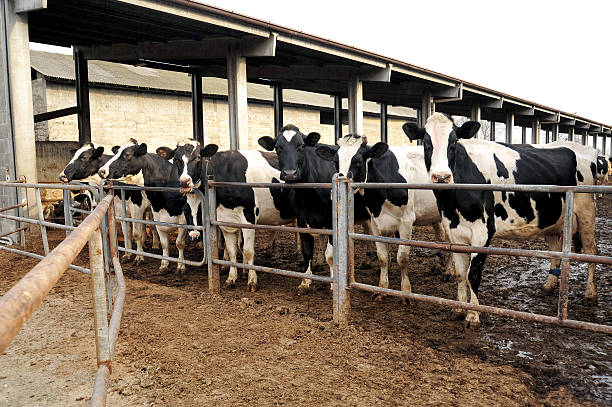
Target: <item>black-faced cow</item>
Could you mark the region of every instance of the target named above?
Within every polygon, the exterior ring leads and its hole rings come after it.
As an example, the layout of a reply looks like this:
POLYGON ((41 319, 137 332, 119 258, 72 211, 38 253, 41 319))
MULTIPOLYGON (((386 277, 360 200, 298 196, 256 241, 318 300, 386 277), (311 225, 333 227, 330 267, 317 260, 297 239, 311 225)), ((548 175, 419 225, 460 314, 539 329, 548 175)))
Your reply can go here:
MULTIPOLYGON (((597 158, 597 185, 606 185, 608 182, 609 176, 608 178, 609 170, 609 157, 605 155, 599 155, 597 158)), ((601 198, 603 194, 598 194, 598 197, 601 198)))
MULTIPOLYGON (((506 184, 573 185, 594 183, 594 174, 588 161, 596 162, 595 149, 590 159, 581 145, 568 142, 563 146, 544 146, 539 148, 529 145, 509 145, 482 140, 473 139, 480 126, 479 122, 469 121, 457 128, 451 117, 435 112, 427 121, 424 129, 412 123, 404 123, 403 130, 411 140, 422 138, 425 152, 424 161, 432 183, 506 184)), ((488 246, 494 236, 512 240, 545 237, 553 250, 559 250, 559 237, 563 229, 564 194, 551 193, 451 190, 443 191, 439 190, 434 192, 441 212, 443 225, 451 243, 479 246, 488 246)), ((458 300, 466 302, 469 289, 472 304, 478 304, 477 296, 486 255, 453 253, 458 283, 458 300)), ((594 227, 595 211, 592 194, 577 194, 575 198, 574 222, 585 252, 591 254, 596 254, 594 227)), ((585 295, 587 299, 595 299, 594 265, 590 263, 585 295)), ((553 268, 544 288, 553 288, 557 281, 556 272, 559 260, 551 262, 553 268)), ((479 316, 476 311, 467 311, 466 325, 479 326, 479 316)))
MULTIPOLYGON (((119 179, 128 184, 141 186, 160 187, 178 187, 176 167, 165 159, 156 154, 148 154, 146 143, 138 144, 136 140, 132 139, 128 143, 120 147, 112 158, 99 170, 99 174, 102 178, 119 179)), ((162 191, 144 191, 144 194, 150 203, 153 211, 153 217, 155 221, 168 223, 185 224, 185 217, 183 211, 185 203, 185 197, 178 192, 162 191)), ((174 231, 177 227, 162 225, 155 225, 159 234, 163 256, 169 256, 169 234, 174 231)), ((184 228, 178 228, 178 235, 176 241, 176 246, 179 252, 179 259, 184 259, 184 240, 186 232, 184 228)), ((166 271, 169 265, 169 260, 161 260, 160 272, 166 271)), ((177 265, 177 271, 183 275, 185 269, 185 264, 180 262, 177 265)))
MULTIPOLYGON (((76 181, 83 182, 97 187, 101 181, 98 171, 103 166, 113 157, 113 155, 103 154, 104 150, 103 146, 95 147, 93 143, 87 143, 77 150, 72 151, 73 157, 60 174, 58 179, 65 183, 76 181)), ((150 205, 141 191, 125 190, 126 204, 126 216, 138 219, 144 219, 145 213, 150 205)), ((131 226, 128 222, 125 226, 123 222, 121 222, 126 249, 132 249, 132 239, 136 242, 137 250, 143 252, 146 236, 144 224, 136 223, 131 226)), ((116 214, 122 214, 121 194, 119 190, 114 190, 115 197, 114 202, 116 214)), ((145 259, 141 254, 135 257, 136 264, 140 264, 145 259)), ((158 247, 159 243, 157 239, 157 235, 153 232, 153 247, 158 247)), ((123 256, 124 260, 131 258, 131 254, 126 252, 123 256)))
MULTIPOLYGON (((381 142, 369 146, 365 137, 354 135, 347 135, 338 141, 338 146, 319 145, 316 152, 323 158, 338 163, 338 173, 346 174, 356 182, 385 183, 426 183, 428 178, 423 159, 423 148, 418 146, 390 146, 381 142)), ((372 232, 376 235, 394 236, 398 233, 401 238, 410 239, 412 235, 412 226, 433 225, 437 241, 444 240, 440 216, 433 192, 428 190, 382 189, 363 189, 355 192, 364 196, 364 202, 371 219, 372 232)), ((409 246, 399 245, 397 259, 402 274, 401 283, 401 291, 411 291, 408 273, 409 246)), ((377 242, 377 253, 380 265, 380 275, 379 286, 385 288, 389 287, 388 276, 388 244, 377 242)), ((448 273, 453 273, 452 263, 448 262, 448 273)))
MULTIPOLYGON (((310 183, 331 182, 333 175, 337 172, 334 163, 319 156, 316 151, 320 135, 314 132, 305 136, 295 125, 287 125, 282 128, 275 139, 267 136, 259 138, 258 143, 268 151, 276 150, 281 171, 280 178, 287 183, 310 183)), ((305 227, 332 229, 332 206, 330 190, 321 188, 294 189, 290 195, 291 203, 296 213, 298 226, 305 227)), ((311 268, 314 245, 314 238, 307 234, 300 234, 302 254, 305 261, 305 272, 311 274, 311 268)), ((330 268, 330 275, 333 275, 333 251, 331 237, 329 237, 325 253, 325 257, 330 268)), ((369 218, 363 205, 355 200, 355 222, 369 218)), ((301 290, 309 289, 311 280, 304 279, 300 285, 301 290)))
MULTIPOLYGON (((194 140, 188 140, 178 144, 174 154, 174 164, 178 171, 177 180, 180 184, 181 190, 188 195, 195 188, 199 188, 203 192, 201 181, 207 174, 213 176, 215 181, 236 182, 279 182, 280 173, 276 154, 249 150, 217 152, 219 146, 212 144, 202 147, 194 140)), ((294 221, 295 216, 288 199, 289 191, 271 188, 216 187, 217 220, 225 222, 276 225, 288 224, 294 221)), ((243 258, 245 264, 254 265, 255 246, 255 229, 240 229, 222 226, 221 228, 225 242, 225 248, 229 261, 236 262, 241 231, 243 239, 243 258)), ((249 270, 248 281, 248 289, 255 292, 257 285, 257 273, 253 270, 249 270)), ((234 286, 237 279, 237 269, 230 266, 230 271, 224 286, 234 286)))

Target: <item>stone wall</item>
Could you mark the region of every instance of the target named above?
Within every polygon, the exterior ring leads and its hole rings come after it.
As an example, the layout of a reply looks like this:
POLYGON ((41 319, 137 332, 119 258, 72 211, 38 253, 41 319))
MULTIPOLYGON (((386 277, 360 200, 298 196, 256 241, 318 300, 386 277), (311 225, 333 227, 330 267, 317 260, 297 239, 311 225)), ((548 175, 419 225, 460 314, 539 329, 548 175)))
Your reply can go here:
MULTIPOLYGON (((189 95, 168 94, 121 89, 90 87, 92 141, 107 148, 124 143, 131 137, 148 144, 151 151, 160 146, 174 146, 178 140, 192 137, 191 99, 189 95)), ((204 130, 206 143, 218 143, 222 150, 229 148, 229 132, 228 105, 225 100, 204 99, 204 130)), ((320 110, 298 107, 284 107, 284 122, 295 124, 304 132, 318 131, 322 136, 322 143, 333 143, 333 126, 320 124, 320 110)), ((273 108, 271 104, 249 102, 249 149, 259 149, 257 139, 262 136, 273 136, 273 108)), ((73 106, 77 103, 73 85, 47 81, 46 103, 48 111, 73 106)), ((48 136, 45 140, 54 141, 78 141, 77 116, 73 115, 48 121, 48 136)), ((407 141, 401 129, 404 120, 391 119, 388 123, 390 144, 401 145, 407 141)), ((373 143, 380 140, 380 127, 378 118, 365 116, 364 121, 365 133, 373 143)), ((342 127, 345 135, 348 131, 348 125, 342 127)))

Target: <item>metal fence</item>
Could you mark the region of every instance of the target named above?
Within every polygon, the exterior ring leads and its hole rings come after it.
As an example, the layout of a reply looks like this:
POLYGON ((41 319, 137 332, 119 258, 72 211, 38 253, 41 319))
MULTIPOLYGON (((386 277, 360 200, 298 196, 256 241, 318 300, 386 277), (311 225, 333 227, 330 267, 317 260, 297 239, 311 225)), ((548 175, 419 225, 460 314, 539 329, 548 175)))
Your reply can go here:
POLYGON ((0 187, 13 187, 23 189, 34 189, 36 197, 38 220, 19 215, 8 215, 3 212, 21 209, 25 206, 4 208, 0 209, 1 217, 15 221, 19 224, 39 225, 45 256, 0 244, 0 249, 42 260, 7 292, 0 299, 0 353, 4 351, 66 270, 70 268, 91 275, 94 306, 94 317, 97 363, 98 367, 91 402, 92 406, 105 406, 112 360, 119 329, 125 296, 125 284, 121 267, 117 254, 117 241, 116 224, 112 195, 102 198, 95 209, 88 215, 78 227, 47 222, 43 217, 40 189, 91 190, 95 193, 97 188, 86 186, 0 182, 0 187), (47 226, 72 232, 57 247, 50 251, 47 235, 47 226), (71 264, 76 258, 88 242, 90 269, 71 264), (112 264, 118 289, 114 302, 111 290, 110 262, 112 264), (110 323, 108 317, 111 313, 110 323))
POLYGON ((217 294, 220 290, 219 265, 230 266, 292 277, 332 283, 333 287, 333 320, 340 325, 348 323, 350 315, 350 290, 361 290, 445 306, 562 326, 612 334, 612 326, 567 319, 570 261, 612 265, 612 256, 571 253, 572 217, 574 206, 574 195, 578 193, 612 193, 612 187, 606 186, 501 185, 491 184, 448 184, 354 183, 348 178, 335 175, 331 183, 305 184, 218 182, 211 179, 204 183, 206 214, 204 222, 208 261, 209 290, 217 294), (353 191, 362 188, 386 189, 473 190, 489 191, 565 193, 565 202, 562 252, 553 251, 470 246, 445 242, 434 242, 359 234, 354 232, 353 214, 354 210, 353 191), (477 253, 561 260, 561 269, 558 306, 558 313, 556 317, 489 306, 478 305, 437 297, 388 289, 357 282, 354 275, 354 240, 379 242, 463 253, 477 253), (231 223, 217 221, 215 212, 216 204, 215 187, 231 187, 256 188, 331 188, 333 230, 231 223), (332 277, 314 275, 293 271, 226 261, 217 259, 217 234, 215 230, 219 226, 328 235, 333 237, 334 272, 332 277))

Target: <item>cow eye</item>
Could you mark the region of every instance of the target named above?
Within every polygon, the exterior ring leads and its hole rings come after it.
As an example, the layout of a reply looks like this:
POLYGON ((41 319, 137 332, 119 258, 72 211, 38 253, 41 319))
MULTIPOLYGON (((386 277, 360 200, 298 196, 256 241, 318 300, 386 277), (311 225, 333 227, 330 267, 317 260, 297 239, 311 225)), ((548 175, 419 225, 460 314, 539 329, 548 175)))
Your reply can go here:
POLYGON ((302 145, 298 145, 297 147, 297 151, 299 152, 303 150, 304 146, 303 143, 302 145))

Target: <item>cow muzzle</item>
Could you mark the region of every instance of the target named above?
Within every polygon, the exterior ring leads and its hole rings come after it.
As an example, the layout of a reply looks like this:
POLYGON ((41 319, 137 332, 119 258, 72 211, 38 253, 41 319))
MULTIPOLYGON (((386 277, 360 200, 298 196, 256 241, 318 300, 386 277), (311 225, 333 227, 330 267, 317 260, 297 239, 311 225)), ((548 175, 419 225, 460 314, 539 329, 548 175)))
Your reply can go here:
POLYGON ((102 178, 106 178, 108 177, 108 173, 105 168, 100 168, 98 172, 98 175, 102 178))
POLYGON ((180 178, 179 181, 180 188, 181 192, 186 193, 192 192, 194 186, 193 182, 191 178, 180 178))
POLYGON ((432 177, 432 183, 439 183, 450 184, 452 181, 452 174, 448 173, 433 173, 431 177, 432 177))
POLYGON ((285 181, 295 181, 298 179, 297 174, 297 170, 283 170, 281 174, 281 179, 285 181))
POLYGON ((60 181, 64 183, 68 183, 69 181, 65 174, 60 174, 59 179, 60 181))

